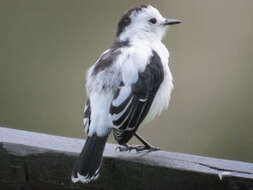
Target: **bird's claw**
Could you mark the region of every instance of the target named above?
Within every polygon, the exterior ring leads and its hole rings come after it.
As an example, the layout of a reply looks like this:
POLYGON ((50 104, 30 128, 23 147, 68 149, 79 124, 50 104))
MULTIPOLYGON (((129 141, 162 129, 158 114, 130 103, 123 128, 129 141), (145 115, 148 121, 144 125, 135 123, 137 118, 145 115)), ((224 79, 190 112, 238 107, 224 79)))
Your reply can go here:
POLYGON ((147 151, 149 152, 154 151, 160 150, 160 148, 151 146, 145 146, 141 145, 133 146, 124 145, 122 146, 115 147, 117 148, 114 150, 121 152, 127 152, 125 151, 132 152, 130 151, 135 150, 136 152, 147 151))
POLYGON ((118 146, 115 148, 115 152, 116 151, 122 152, 129 151, 129 147, 126 145, 122 146, 118 146))

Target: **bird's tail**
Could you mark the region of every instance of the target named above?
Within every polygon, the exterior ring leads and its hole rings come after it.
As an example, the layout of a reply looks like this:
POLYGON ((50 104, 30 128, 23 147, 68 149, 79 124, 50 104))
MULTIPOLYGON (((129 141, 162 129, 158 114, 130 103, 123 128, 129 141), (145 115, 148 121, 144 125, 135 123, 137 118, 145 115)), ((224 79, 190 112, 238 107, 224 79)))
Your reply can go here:
POLYGON ((102 157, 104 149, 108 135, 106 136, 100 137, 95 134, 92 136, 88 137, 82 150, 77 161, 76 162, 73 170, 71 180, 75 183, 79 181, 83 183, 88 183, 93 180, 95 180, 98 178, 99 174, 100 167, 102 162, 102 157))

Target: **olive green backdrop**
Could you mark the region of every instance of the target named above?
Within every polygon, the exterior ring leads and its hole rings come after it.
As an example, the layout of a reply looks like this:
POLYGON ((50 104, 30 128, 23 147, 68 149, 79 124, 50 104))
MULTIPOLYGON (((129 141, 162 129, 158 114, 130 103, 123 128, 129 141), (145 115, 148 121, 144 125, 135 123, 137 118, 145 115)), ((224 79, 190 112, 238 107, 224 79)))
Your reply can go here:
MULTIPOLYGON (((75 137, 83 137, 82 120, 83 103, 85 99, 84 86, 85 72, 88 66, 95 62, 99 54, 109 47, 114 39, 117 22, 123 12, 132 7, 142 4, 152 4, 160 9, 164 16, 181 19, 183 24, 172 27, 164 40, 171 53, 170 65, 175 79, 175 86, 169 110, 165 112, 156 120, 141 128, 140 133, 144 136, 153 144, 167 150, 233 159, 253 162, 253 57, 253 0, 175 0, 147 1, 91 0, 0 0, 0 125, 8 127, 75 137)), ((114 142, 111 137, 110 142, 114 142)))

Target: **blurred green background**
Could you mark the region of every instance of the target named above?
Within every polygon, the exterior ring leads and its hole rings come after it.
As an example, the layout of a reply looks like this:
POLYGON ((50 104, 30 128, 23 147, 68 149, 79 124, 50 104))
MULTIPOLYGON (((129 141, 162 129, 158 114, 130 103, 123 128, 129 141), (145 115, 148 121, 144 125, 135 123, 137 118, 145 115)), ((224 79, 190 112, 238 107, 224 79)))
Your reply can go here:
MULTIPOLYGON (((158 118, 140 129, 140 133, 154 145, 167 150, 253 162, 253 62, 253 0, 216 0, 210 1, 204 0, 165 0, 161 1, 135 0, 124 1, 112 0, 103 1, 99 0, 88 1, 82 0, 0 0, 0 6, 0 125, 8 127, 74 137, 83 137, 82 120, 83 103, 85 99, 84 81, 86 68, 94 63, 101 52, 110 47, 114 39, 117 21, 126 10, 140 4, 151 4, 158 8, 164 16, 181 19, 183 24, 172 27, 164 40, 171 53, 170 62, 175 81, 175 86, 169 110, 165 112, 158 118)), ((110 142, 114 142, 111 137, 110 142)))

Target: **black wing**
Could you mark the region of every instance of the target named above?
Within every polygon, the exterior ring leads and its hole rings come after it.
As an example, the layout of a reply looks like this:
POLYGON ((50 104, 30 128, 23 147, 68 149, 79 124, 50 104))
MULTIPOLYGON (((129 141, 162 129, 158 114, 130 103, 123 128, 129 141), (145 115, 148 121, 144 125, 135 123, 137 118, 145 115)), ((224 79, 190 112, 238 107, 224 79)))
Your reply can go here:
POLYGON ((121 85, 116 93, 111 105, 110 112, 112 114, 114 127, 113 133, 115 138, 119 144, 124 144, 128 142, 138 128, 141 123, 145 118, 152 104, 154 98, 164 78, 164 73, 162 64, 160 58, 157 53, 153 50, 153 54, 150 60, 150 63, 148 64, 143 72, 139 73, 138 81, 130 86, 125 86, 122 80, 121 85), (122 103, 116 103, 120 101, 122 103))

